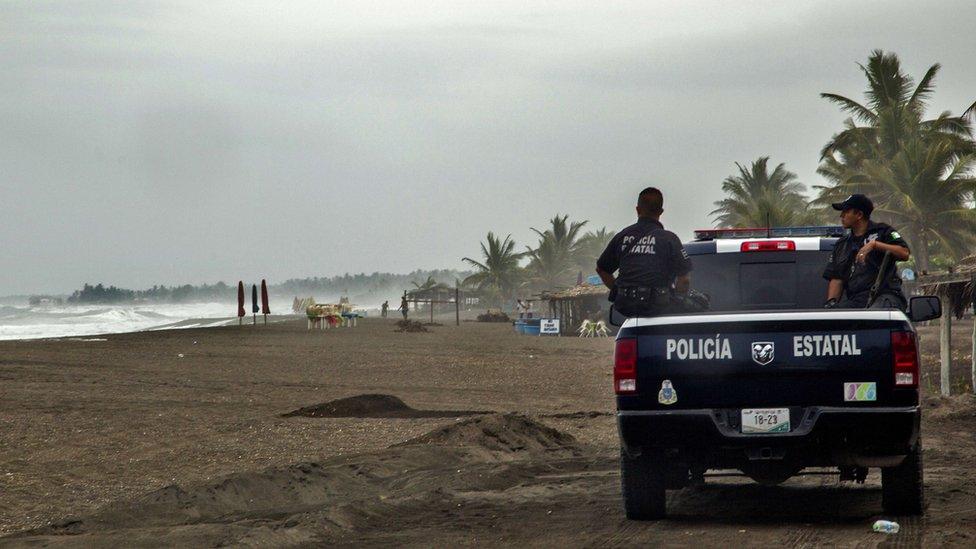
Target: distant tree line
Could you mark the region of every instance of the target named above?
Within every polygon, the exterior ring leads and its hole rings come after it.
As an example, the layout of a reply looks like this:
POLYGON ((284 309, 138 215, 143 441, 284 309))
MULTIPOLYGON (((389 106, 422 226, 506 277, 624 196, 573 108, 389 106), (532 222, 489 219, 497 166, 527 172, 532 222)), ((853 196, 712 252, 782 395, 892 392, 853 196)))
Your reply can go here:
POLYGON ((440 284, 453 287, 460 281, 469 276, 472 272, 450 269, 418 270, 405 274, 388 273, 382 272, 351 274, 329 277, 317 277, 287 280, 270 288, 273 293, 298 296, 315 296, 318 301, 335 300, 341 296, 349 297, 352 303, 367 304, 374 304, 399 297, 404 291, 440 284))
MULTIPOLYGON (((348 296, 353 303, 371 305, 403 295, 403 291, 418 288, 432 283, 453 286, 470 275, 471 271, 441 269, 437 270, 416 270, 407 274, 382 273, 376 272, 369 274, 347 274, 330 277, 314 277, 299 279, 290 279, 278 284, 269 285, 270 294, 290 297, 299 296, 313 296, 321 302, 337 299, 341 296, 348 296)), ((113 303, 141 301, 179 303, 183 302, 230 301, 236 300, 236 285, 229 285, 222 281, 214 284, 171 286, 157 285, 145 290, 134 290, 105 285, 101 283, 93 285, 86 283, 83 288, 72 293, 68 299, 69 303, 113 303)))
POLYGON ((81 290, 75 290, 68 299, 68 303, 113 303, 138 301, 169 302, 178 303, 182 302, 223 301, 236 299, 236 289, 221 281, 214 284, 204 284, 199 286, 187 285, 168 287, 164 285, 154 285, 151 289, 141 290, 134 290, 119 288, 113 285, 107 287, 100 283, 93 285, 86 283, 81 290))

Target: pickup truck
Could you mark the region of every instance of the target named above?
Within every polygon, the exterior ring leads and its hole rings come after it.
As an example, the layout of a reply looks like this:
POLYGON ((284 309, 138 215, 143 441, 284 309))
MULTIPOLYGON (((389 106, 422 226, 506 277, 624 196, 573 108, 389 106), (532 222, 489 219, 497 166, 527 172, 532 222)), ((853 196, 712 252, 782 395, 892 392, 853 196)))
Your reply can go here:
POLYGON ((830 468, 843 480, 864 482, 869 467, 881 467, 883 509, 890 514, 921 514, 923 506, 922 459, 919 398, 919 356, 912 322, 934 319, 942 313, 938 297, 912 297, 908 313, 893 309, 823 309, 827 283, 821 275, 841 227, 764 229, 759 233, 736 230, 699 231, 696 241, 684 244, 693 262, 692 286, 710 297, 711 309, 706 312, 610 321, 621 326, 616 338, 613 376, 621 450, 622 491, 626 514, 629 519, 654 520, 666 515, 666 491, 702 481, 707 469, 736 469, 760 483, 778 484, 807 468, 830 468))

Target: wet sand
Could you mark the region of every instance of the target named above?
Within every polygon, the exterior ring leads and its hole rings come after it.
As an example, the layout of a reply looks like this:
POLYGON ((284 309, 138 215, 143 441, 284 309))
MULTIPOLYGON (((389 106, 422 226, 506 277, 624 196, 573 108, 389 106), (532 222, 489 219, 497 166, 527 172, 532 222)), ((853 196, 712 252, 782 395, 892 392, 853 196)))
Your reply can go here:
MULTIPOLYGON (((306 332, 303 320, 268 325, 164 331, 102 336, 103 341, 51 340, 0 343, 0 536, 0 545, 29 544, 127 546, 254 544, 269 546, 519 544, 550 545, 699 545, 703 544, 874 545, 887 540, 913 544, 972 544, 976 535, 976 436, 976 405, 971 397, 927 398, 923 430, 929 508, 924 519, 899 518, 903 532, 891 539, 870 532, 870 523, 880 516, 880 480, 874 471, 865 485, 841 484, 833 476, 803 476, 773 488, 736 478, 709 478, 706 485, 671 493, 669 520, 652 523, 627 522, 620 504, 610 372, 612 339, 518 337, 506 324, 467 323, 432 327, 430 333, 395 333, 394 320, 367 319, 356 328, 306 332), (359 395, 382 395, 335 404, 330 401, 359 395)), ((968 358, 968 327, 961 326, 954 345, 968 358)), ((922 337, 926 358, 937 336, 933 330, 922 337)), ((929 359, 925 367, 936 388, 938 364, 929 359)))

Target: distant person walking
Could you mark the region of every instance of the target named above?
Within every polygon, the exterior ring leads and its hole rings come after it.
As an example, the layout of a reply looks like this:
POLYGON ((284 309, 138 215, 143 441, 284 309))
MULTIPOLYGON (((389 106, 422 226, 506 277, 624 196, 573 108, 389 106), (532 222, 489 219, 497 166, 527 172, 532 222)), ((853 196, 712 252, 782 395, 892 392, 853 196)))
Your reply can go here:
POLYGON ((381 308, 381 314, 382 318, 386 318, 388 317, 388 313, 389 305, 388 301, 384 301, 381 308))
POLYGON ((397 309, 401 311, 404 320, 408 319, 408 311, 409 305, 406 296, 401 297, 401 303, 399 308, 397 309))

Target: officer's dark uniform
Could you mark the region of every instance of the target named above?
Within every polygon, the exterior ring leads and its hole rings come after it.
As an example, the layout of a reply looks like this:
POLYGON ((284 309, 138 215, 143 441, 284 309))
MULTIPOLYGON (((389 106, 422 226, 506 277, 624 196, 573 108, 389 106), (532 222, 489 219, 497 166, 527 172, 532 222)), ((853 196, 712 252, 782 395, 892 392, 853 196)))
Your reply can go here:
POLYGON ((671 312, 674 308, 674 298, 672 288, 675 278, 689 273, 692 268, 691 262, 678 237, 673 233, 664 229, 662 223, 649 218, 640 218, 638 222, 624 229, 615 235, 597 261, 597 267, 609 273, 619 270, 615 287, 614 308, 625 316, 649 316, 671 312))
MULTIPOLYGON (((857 253, 865 243, 876 239, 882 243, 896 245, 908 249, 908 244, 889 224, 869 222, 866 234, 859 236, 849 233, 837 241, 823 274, 824 279, 840 279, 844 281, 844 292, 836 307, 843 308, 866 308, 869 304, 870 290, 876 280, 886 252, 877 249, 870 252, 863 263, 856 261, 857 253)), ((907 303, 901 289, 901 280, 897 273, 896 262, 890 261, 872 308, 897 308, 903 310, 907 309, 907 303)))

